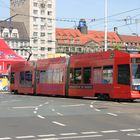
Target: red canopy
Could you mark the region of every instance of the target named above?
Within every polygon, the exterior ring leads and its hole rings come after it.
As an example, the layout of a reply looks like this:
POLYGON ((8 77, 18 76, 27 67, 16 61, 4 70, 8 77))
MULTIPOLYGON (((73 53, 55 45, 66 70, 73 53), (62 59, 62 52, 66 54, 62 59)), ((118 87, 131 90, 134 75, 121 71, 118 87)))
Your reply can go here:
POLYGON ((8 60, 13 61, 25 61, 25 59, 19 56, 6 44, 4 40, 0 38, 0 61, 4 61, 2 60, 6 61, 10 61, 8 60))
POLYGON ((25 59, 20 56, 19 56, 8 46, 4 40, 0 38, 0 73, 6 73, 4 72, 8 70, 8 66, 17 62, 23 61, 27 61, 25 59))

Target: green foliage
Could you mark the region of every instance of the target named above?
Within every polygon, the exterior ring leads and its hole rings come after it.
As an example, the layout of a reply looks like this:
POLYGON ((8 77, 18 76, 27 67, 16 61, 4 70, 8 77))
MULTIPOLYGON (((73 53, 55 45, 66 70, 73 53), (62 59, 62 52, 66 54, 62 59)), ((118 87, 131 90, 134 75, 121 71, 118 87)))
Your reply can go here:
POLYGON ((120 44, 115 44, 114 46, 113 44, 113 49, 116 50, 121 50, 122 49, 122 45, 120 44))

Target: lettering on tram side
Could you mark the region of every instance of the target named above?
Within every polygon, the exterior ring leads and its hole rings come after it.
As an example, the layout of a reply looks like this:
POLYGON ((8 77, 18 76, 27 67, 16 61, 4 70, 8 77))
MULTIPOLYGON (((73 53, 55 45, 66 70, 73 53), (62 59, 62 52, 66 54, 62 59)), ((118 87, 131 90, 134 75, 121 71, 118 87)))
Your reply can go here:
POLYGON ((93 86, 91 85, 70 85, 69 88, 82 89, 93 89, 93 86))

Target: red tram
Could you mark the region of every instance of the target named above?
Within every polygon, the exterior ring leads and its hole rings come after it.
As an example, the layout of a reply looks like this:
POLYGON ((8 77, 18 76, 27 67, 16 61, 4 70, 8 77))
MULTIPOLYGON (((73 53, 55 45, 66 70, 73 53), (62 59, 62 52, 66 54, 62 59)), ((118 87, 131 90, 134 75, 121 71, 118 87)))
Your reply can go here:
POLYGON ((47 95, 58 95, 70 97, 95 97, 107 99, 111 98, 112 99, 127 99, 131 100, 140 98, 140 54, 130 54, 126 52, 123 52, 116 50, 112 51, 102 52, 86 54, 81 54, 68 57, 53 58, 41 60, 37 60, 36 62, 21 62, 12 66, 11 69, 10 83, 11 83, 10 87, 11 91, 17 93, 31 94, 42 95, 40 94, 47 95))

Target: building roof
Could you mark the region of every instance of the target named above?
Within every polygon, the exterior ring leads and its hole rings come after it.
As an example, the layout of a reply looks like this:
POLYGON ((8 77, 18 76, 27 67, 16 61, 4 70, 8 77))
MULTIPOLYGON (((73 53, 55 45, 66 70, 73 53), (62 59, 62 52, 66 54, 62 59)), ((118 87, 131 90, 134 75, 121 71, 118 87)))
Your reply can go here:
POLYGON ((140 36, 136 36, 124 35, 120 35, 121 40, 124 42, 131 42, 140 43, 140 36))
MULTIPOLYGON (((84 44, 90 41, 93 41, 99 44, 101 44, 101 42, 104 42, 104 32, 102 31, 98 31, 90 30, 89 29, 88 34, 83 34, 77 29, 72 29, 60 28, 56 28, 56 39, 60 41, 58 41, 59 44, 64 43, 64 42, 68 44, 69 42, 64 41, 67 39, 68 40, 72 39, 75 41, 71 44, 75 44, 76 42, 76 40, 79 40, 80 41, 79 44, 84 44)), ((111 42, 122 42, 119 37, 115 32, 108 32, 108 41, 111 42)))
POLYGON ((9 29, 17 29, 19 34, 19 39, 24 40, 29 40, 29 37, 27 31, 25 27, 24 22, 20 22, 6 21, 0 21, 0 29, 6 28, 9 29))

